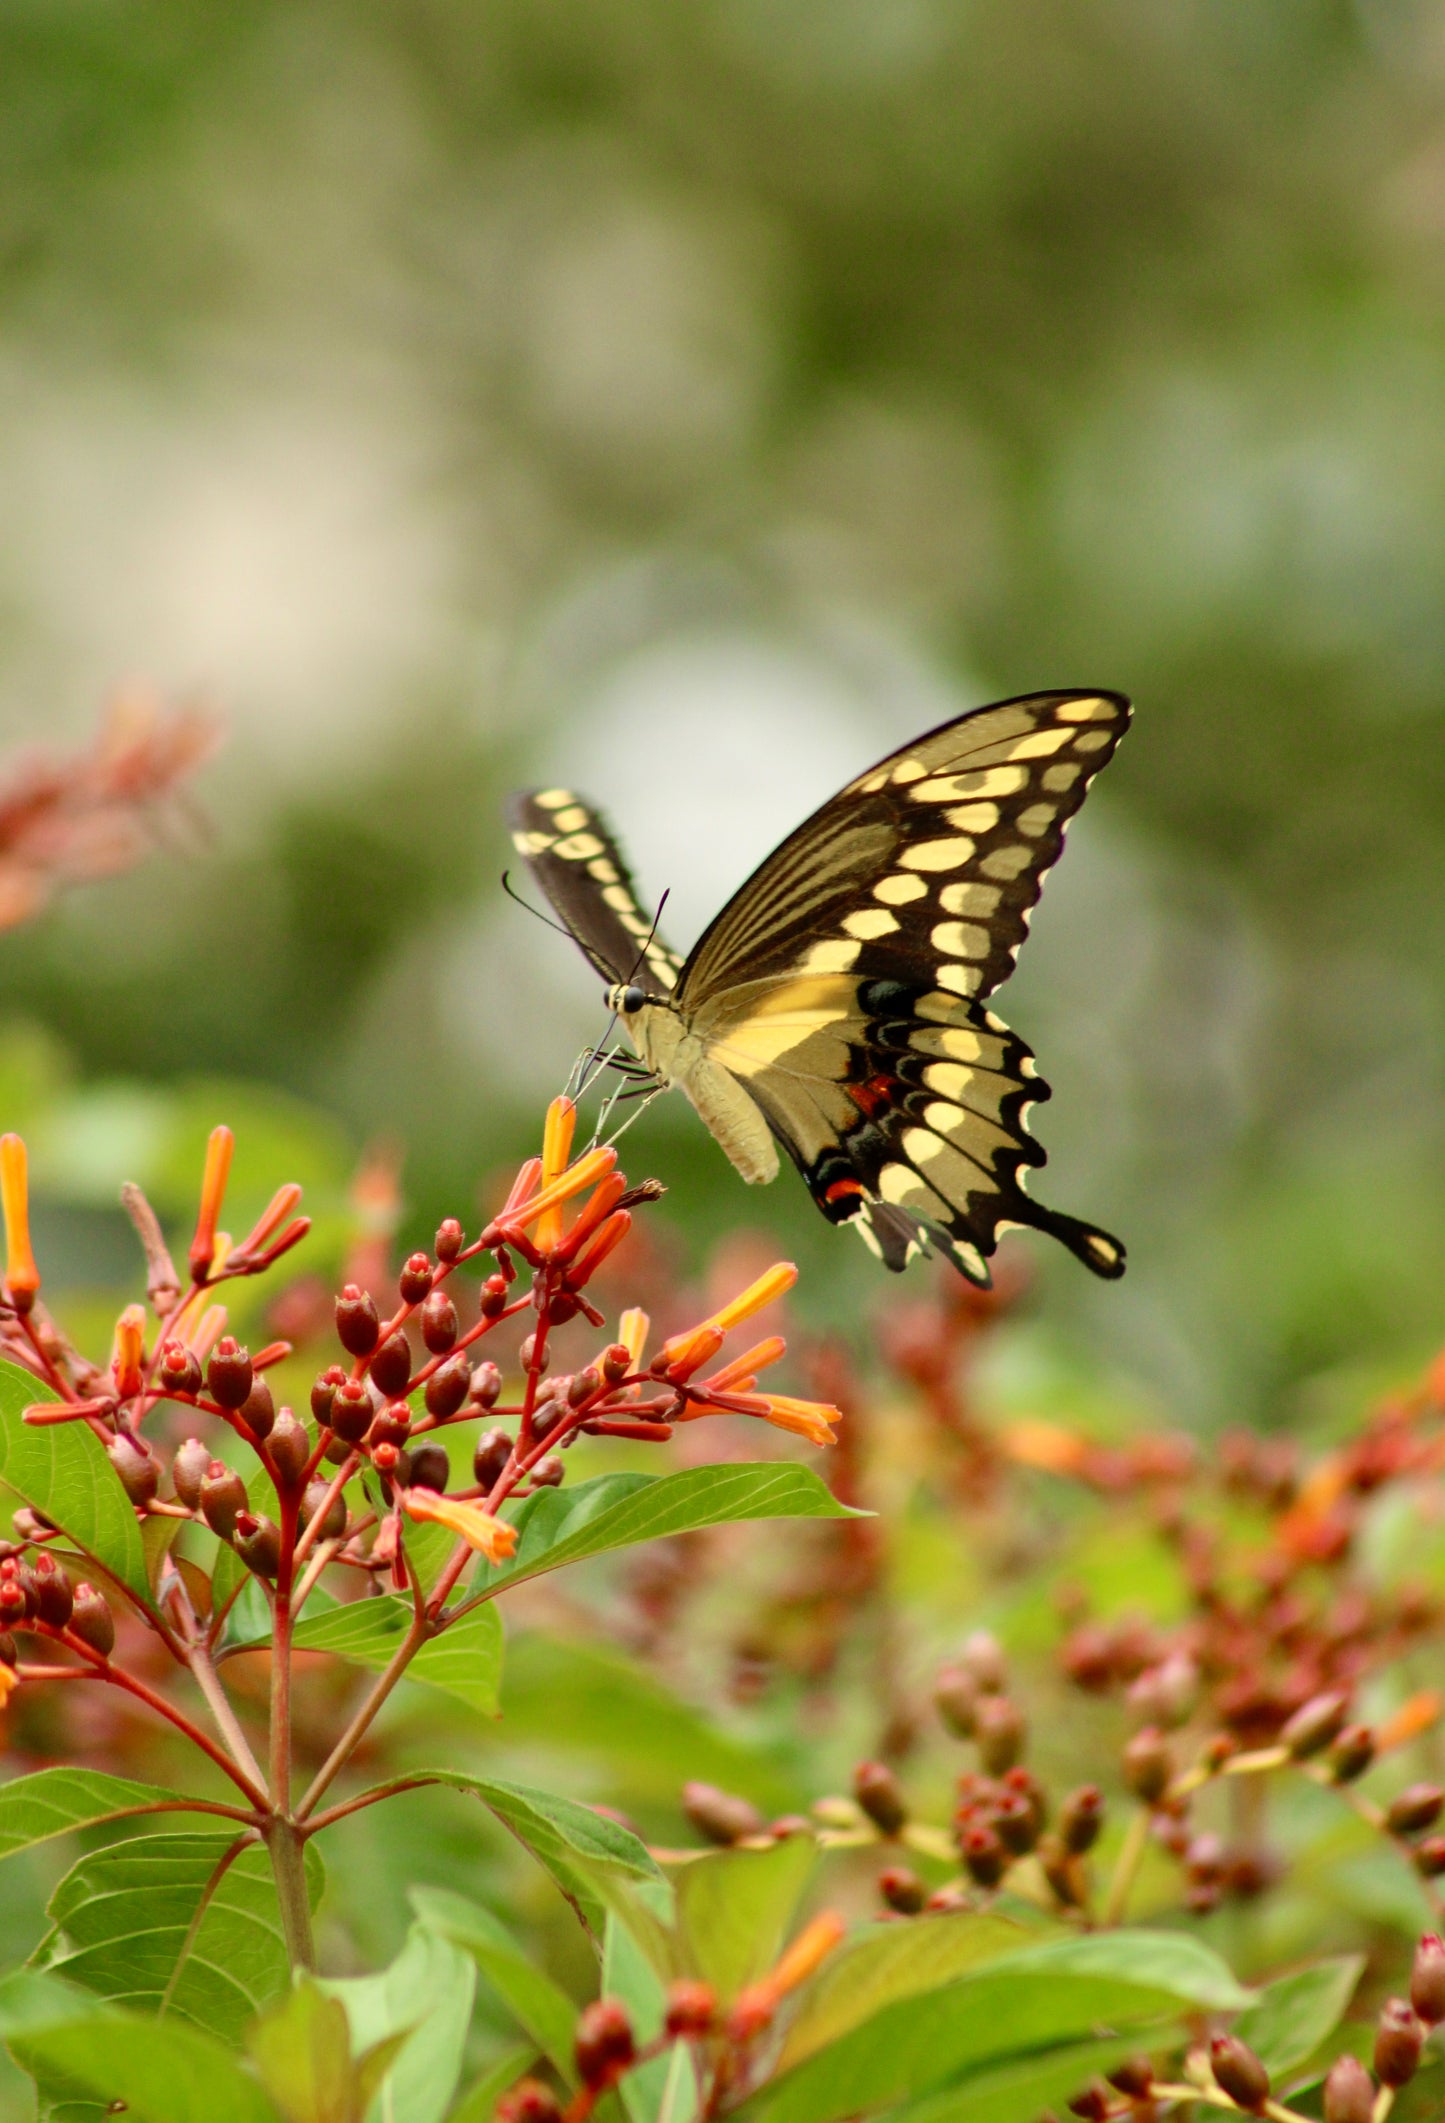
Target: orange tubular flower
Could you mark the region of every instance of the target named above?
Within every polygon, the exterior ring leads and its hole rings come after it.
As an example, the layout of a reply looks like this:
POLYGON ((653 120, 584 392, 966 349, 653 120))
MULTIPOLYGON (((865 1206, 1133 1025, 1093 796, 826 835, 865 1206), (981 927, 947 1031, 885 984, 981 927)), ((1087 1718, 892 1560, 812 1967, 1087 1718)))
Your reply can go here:
POLYGON ((607 1220, 570 1264, 567 1273, 567 1281, 570 1288, 580 1290, 602 1265, 611 1252, 625 1239, 631 1227, 632 1219, 628 1210, 617 1211, 607 1220))
POLYGON ((514 1554, 517 1543, 517 1529, 508 1522, 487 1512, 475 1503, 453 1499, 423 1488, 410 1488, 403 1494, 404 1509, 411 1518, 441 1525, 458 1536, 493 1564, 502 1564, 514 1554))
POLYGON ((302 1198, 303 1190, 298 1183, 287 1183, 278 1190, 252 1230, 235 1250, 239 1255, 248 1256, 263 1249, 291 1215, 302 1198))
POLYGON ((797 1282, 798 1270, 793 1263, 780 1261, 706 1320, 664 1344, 660 1360, 669 1372, 685 1376, 709 1358, 729 1331, 785 1294, 797 1282), (716 1332, 717 1339, 707 1353, 698 1358, 693 1353, 700 1338, 716 1332))
POLYGON ((640 1308, 630 1308, 621 1314, 618 1325, 618 1342, 629 1351, 633 1370, 637 1370, 640 1366, 650 1328, 650 1319, 648 1314, 640 1308))
POLYGON ((588 1152, 572 1166, 530 1198, 504 1211, 497 1222, 504 1227, 522 1228, 550 1209, 585 1191, 607 1175, 617 1163, 617 1152, 611 1147, 599 1147, 588 1152))
POLYGON ((810 1921, 766 1976, 739 1992, 729 2017, 728 2033, 736 2042, 750 2039, 769 2025, 783 1999, 809 1978, 844 1938, 847 1928, 841 1916, 833 1911, 824 1911, 810 1921))
POLYGON ((775 1335, 767 1338, 730 1362, 704 1382, 708 1391, 749 1391, 749 1386, 743 1383, 781 1359, 787 1349, 783 1338, 775 1335))
POLYGON ((144 1381, 144 1343, 145 1311, 137 1302, 125 1308, 117 1321, 111 1368, 117 1394, 123 1399, 140 1391, 144 1381))
POLYGON ((1433 1690, 1424 1690, 1414 1694, 1393 1713, 1379 1724, 1375 1731, 1376 1753, 1382 1754, 1407 1743, 1429 1729, 1437 1722, 1445 1705, 1440 1694, 1433 1690))
POLYGON ((228 1181, 234 1147, 234 1136, 229 1128, 223 1125, 212 1131, 208 1143, 196 1229, 189 1251, 189 1263, 193 1280, 204 1281, 216 1255, 217 1226, 228 1181))
POLYGON ((0 1138, 0 1205, 3 1209, 7 1248, 5 1291, 17 1311, 29 1311, 40 1286, 40 1275, 32 1252, 28 1211, 28 1163, 25 1143, 17 1134, 9 1133, 0 1138))
MULTIPOLYGON (((544 1191, 554 1184, 567 1167, 576 1126, 576 1107, 572 1100, 563 1095, 550 1102, 545 1118, 541 1180, 544 1191)), ((563 1238, 562 1203, 560 1199, 543 1213, 537 1223, 535 1242, 541 1252, 551 1252, 563 1238)))
POLYGON ((19 1676, 13 1666, 0 1662, 0 1710, 4 1709, 12 1693, 19 1684, 19 1676))
POLYGON ((837 1435, 831 1425, 843 1418, 837 1406, 803 1400, 790 1396, 739 1390, 727 1390, 725 1396, 714 1401, 711 1397, 715 1385, 709 1381, 699 1390, 710 1398, 692 1402, 678 1419, 685 1420, 697 1415, 716 1412, 737 1413, 757 1417, 819 1446, 835 1444, 837 1435))

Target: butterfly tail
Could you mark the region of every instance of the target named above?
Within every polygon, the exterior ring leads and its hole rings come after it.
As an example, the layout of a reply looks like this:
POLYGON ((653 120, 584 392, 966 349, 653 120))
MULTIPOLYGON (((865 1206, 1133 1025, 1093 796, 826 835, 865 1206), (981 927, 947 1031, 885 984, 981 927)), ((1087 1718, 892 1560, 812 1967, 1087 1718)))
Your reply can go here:
POLYGON ((1126 1250, 1122 1242, 1111 1235, 1076 1218, 1030 1203, 1031 1221, 1036 1227, 1059 1239, 1085 1266, 1104 1279, 1115 1280, 1125 1274, 1126 1250))

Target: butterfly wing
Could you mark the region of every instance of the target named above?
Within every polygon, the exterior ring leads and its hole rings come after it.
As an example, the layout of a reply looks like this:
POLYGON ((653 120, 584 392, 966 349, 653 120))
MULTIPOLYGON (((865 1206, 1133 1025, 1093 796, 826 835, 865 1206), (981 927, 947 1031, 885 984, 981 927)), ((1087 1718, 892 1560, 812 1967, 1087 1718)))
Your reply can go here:
POLYGON ((528 864, 563 923, 596 970, 610 985, 641 978, 668 995, 676 983, 683 961, 656 936, 654 921, 643 909, 619 845, 599 811, 568 790, 552 789, 522 793, 513 798, 508 811, 513 843, 528 864))
POLYGON ((676 1004, 713 1061, 745 1086, 831 1221, 853 1221, 891 1268, 937 1244, 972 1281, 987 1282, 986 1259, 1008 1224, 1029 1224, 1055 1235, 1100 1275, 1122 1274, 1125 1256, 1119 1241, 1030 1200, 1023 1185, 1045 1153, 1027 1132, 1027 1111, 1050 1095, 1027 1048, 982 1003, 1010 972, 1046 874, 1061 851, 1065 827, 1128 724, 1129 704, 1116 694, 1046 693, 976 711, 914 741, 854 781, 780 845, 724 908, 683 965, 676 1004))

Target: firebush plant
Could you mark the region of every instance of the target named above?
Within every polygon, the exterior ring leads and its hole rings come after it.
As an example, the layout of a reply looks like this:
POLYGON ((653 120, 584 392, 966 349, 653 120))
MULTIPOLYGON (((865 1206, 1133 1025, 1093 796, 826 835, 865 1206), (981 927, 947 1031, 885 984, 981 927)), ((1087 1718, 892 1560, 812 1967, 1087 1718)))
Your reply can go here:
POLYGON ((1237 2115, 1368 2123, 1441 2114, 1443 1790, 1437 1779, 1439 1600, 1429 1574, 1445 1447, 1445 1364, 1318 1453, 1240 1431, 1210 1455, 1157 1426, 1111 1435, 1051 1417, 996 1423, 983 1414, 976 1371, 1018 1290, 989 1298, 951 1283, 892 1304, 874 1351, 794 1337, 808 1398, 764 1384, 786 1342, 738 1332, 787 1296, 796 1271, 779 1262, 687 1317, 655 1245, 636 1268, 680 1326, 658 1335, 639 1304, 611 1310, 657 1183, 629 1184, 608 1144, 574 1151, 575 1104, 556 1099, 533 1157, 476 1231, 445 1218, 430 1248, 387 1260, 374 1231, 330 1302, 306 1274, 301 1188, 285 1184, 239 1241, 222 1231, 234 1141, 212 1131, 182 1262, 142 1190, 123 1191, 146 1273, 99 1363, 51 1311, 32 1243, 25 1143, 1 1137, 0 1479, 14 1512, 0 1551, 0 1698, 36 1765, 0 1784, 0 1856, 78 1833, 83 1848, 50 1897, 51 1929, 0 1987, 0 2032, 53 2119, 125 2113, 163 2123, 338 2123, 375 2115, 419 2123, 693 2123, 738 2112, 756 2123, 935 2123, 1237 2115), (554 1757, 588 1749, 588 1671, 645 1755, 696 1751, 666 1839, 585 1798, 494 1773, 509 1733, 433 1766, 396 1747, 380 1714, 403 1683, 446 1695, 479 1723, 503 1709, 501 1609, 557 1615, 540 1583, 576 1564, 630 1651, 555 1668, 544 1739, 554 1757), (383 1975, 317 1957, 330 1840, 379 1808, 411 1815, 451 1793, 475 1802, 529 1855, 591 1959, 579 1959, 514 1874, 486 1902, 433 1882, 412 1887, 413 1929, 383 1975), (951 1642, 908 1575, 927 1550, 934 1577, 966 1577, 976 1616, 951 1642), (277 1285, 270 1340, 237 1332, 258 1277, 277 1285), (133 1776, 140 1727, 165 1740, 168 1783, 133 1776))

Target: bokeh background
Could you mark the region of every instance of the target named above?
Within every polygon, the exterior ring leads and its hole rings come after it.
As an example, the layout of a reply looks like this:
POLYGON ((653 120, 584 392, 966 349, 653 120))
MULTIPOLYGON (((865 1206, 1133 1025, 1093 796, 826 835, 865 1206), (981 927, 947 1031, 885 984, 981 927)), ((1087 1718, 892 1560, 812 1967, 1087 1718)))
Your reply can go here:
MULTIPOLYGON (((966 705, 1048 684, 1107 684, 1135 695, 1138 727, 1080 821, 1006 1005, 1052 1077, 1050 1199, 1122 1232, 1133 1262, 1120 1288, 1041 1258, 1032 1318, 1010 1341, 1017 1396, 1067 1369, 1117 1381, 1190 1423, 1317 1416, 1439 1338, 1445 1265, 1445 886, 1445 10, 1428 0, 1203 0, 1161 9, 1131 0, 796 0, 288 1, 70 0, 6 8, 0 28, 0 727, 8 744, 78 741, 115 684, 138 677, 223 715, 230 737, 197 788, 204 820, 127 878, 74 894, 0 942, 6 1123, 30 1127, 56 1258, 100 1285, 127 1259, 115 1183, 157 1174, 194 1080, 230 1079, 236 1107, 325 1138, 337 1167, 377 1140, 401 1144, 410 1226, 474 1202, 602 1018, 584 964, 501 895, 501 800, 518 780, 567 778, 610 805, 683 945, 772 841, 869 757, 966 705)), ((846 1323, 877 1273, 785 1184, 748 1198, 681 1104, 645 1116, 633 1158, 667 1179, 677 1243, 695 1255, 731 1223, 765 1227, 805 1260, 815 1315, 846 1323)))

